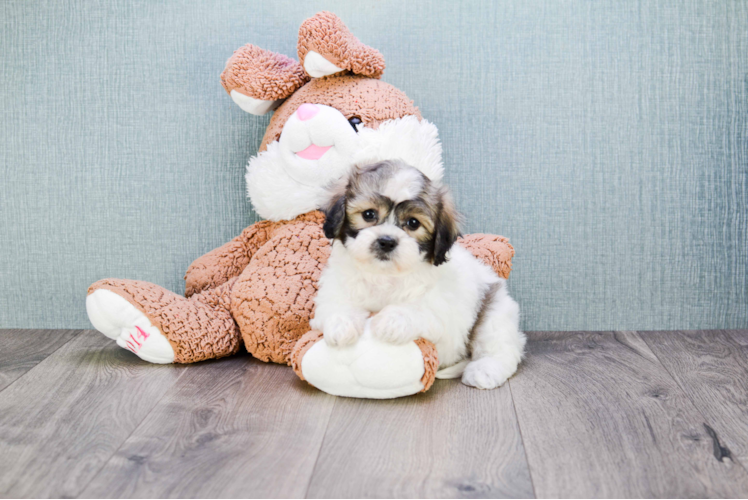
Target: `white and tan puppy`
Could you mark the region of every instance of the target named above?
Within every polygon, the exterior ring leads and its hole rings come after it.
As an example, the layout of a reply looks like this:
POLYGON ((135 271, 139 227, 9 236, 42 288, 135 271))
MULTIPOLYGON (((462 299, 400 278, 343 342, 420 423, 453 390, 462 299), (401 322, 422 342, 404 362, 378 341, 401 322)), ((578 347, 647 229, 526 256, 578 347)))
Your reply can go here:
POLYGON ((418 170, 400 161, 384 161, 355 171, 335 196, 326 211, 325 235, 334 240, 331 256, 321 276, 312 328, 322 331, 327 345, 344 347, 355 344, 362 334, 367 320, 372 314, 371 334, 384 342, 403 344, 421 337, 435 343, 441 363, 437 378, 461 378, 464 384, 488 390, 502 385, 516 370, 524 352, 525 336, 519 329, 519 306, 509 295, 505 281, 467 251, 455 243, 459 235, 459 217, 446 187, 430 180, 418 170))

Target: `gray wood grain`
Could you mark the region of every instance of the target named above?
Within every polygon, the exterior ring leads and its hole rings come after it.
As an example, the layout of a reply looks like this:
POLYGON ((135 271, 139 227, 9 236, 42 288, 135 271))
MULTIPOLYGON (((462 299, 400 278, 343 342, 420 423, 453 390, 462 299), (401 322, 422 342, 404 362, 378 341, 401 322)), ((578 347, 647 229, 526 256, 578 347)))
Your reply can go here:
POLYGON ((714 432, 709 432, 712 437, 715 456, 740 461, 743 466, 748 466, 748 330, 735 331, 640 332, 640 334, 665 367, 706 418, 714 432))
POLYGON ((84 492, 84 497, 302 497, 306 490, 334 403, 334 397, 316 390, 298 379, 289 367, 259 362, 246 355, 193 365, 175 387, 173 392, 161 402, 114 456, 84 492))
POLYGON ((0 330, 0 392, 43 360, 81 332, 81 330, 0 330))
POLYGON ((721 497, 748 497, 748 472, 744 469, 748 436, 748 331, 669 332, 531 333, 528 358, 507 386, 494 391, 477 391, 454 381, 438 381, 428 394, 388 401, 333 398, 300 382, 288 367, 257 362, 246 355, 183 367, 150 365, 93 331, 0 331, 0 372, 16 378, 0 392, 0 496, 39 497, 303 497, 533 497, 721 497))
POLYGON ((0 495, 24 497, 70 497, 78 495, 182 373, 183 367, 154 365, 141 361, 133 354, 116 346, 114 342, 95 331, 84 331, 44 360, 0 393, 0 495))
POLYGON ((748 472, 738 464, 728 460, 718 460, 713 453, 713 442, 705 426, 705 419, 662 366, 643 340, 635 332, 531 333, 528 358, 510 383, 536 493, 540 497, 741 497, 748 495, 748 472))
POLYGON ((387 401, 360 400, 341 398, 337 400, 307 495, 311 498, 335 497, 453 497, 457 498, 502 497, 533 497, 533 490, 509 390, 506 386, 494 391, 483 391, 467 387, 456 381, 437 381, 427 394, 387 401))

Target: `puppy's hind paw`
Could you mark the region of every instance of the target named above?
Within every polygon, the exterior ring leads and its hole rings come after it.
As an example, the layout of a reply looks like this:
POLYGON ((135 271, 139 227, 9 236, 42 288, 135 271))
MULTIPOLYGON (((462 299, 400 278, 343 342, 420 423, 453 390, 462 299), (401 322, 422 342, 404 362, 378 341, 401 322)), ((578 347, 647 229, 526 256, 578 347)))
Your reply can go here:
POLYGON ((358 321, 358 318, 354 318, 344 315, 336 315, 325 320, 323 334, 325 342, 332 347, 343 347, 355 344, 363 333, 364 325, 364 321, 358 321))
POLYGON ((462 377, 462 382, 467 385, 480 389, 494 389, 504 384, 514 373, 517 367, 516 362, 513 366, 496 358, 486 357, 470 362, 466 367, 462 377))

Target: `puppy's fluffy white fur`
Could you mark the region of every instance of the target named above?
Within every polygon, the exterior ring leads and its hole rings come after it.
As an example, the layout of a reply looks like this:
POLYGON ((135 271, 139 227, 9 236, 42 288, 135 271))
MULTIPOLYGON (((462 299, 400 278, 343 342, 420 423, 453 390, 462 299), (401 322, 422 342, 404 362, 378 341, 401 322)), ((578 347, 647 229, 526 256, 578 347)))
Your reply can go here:
POLYGON ((427 250, 429 238, 438 232, 447 214, 434 214, 433 224, 425 220, 416 232, 394 216, 398 204, 427 195, 412 175, 414 170, 400 164, 375 194, 390 200, 391 212, 386 219, 383 213, 375 224, 354 220, 369 205, 359 199, 352 208, 350 198, 361 193, 347 193, 348 234, 343 233, 334 240, 331 256, 321 276, 312 328, 322 331, 326 342, 334 347, 354 344, 363 332, 365 322, 372 314, 371 329, 373 335, 384 341, 400 344, 422 337, 435 343, 440 363, 439 378, 462 378, 463 383, 486 390, 500 386, 516 371, 524 352, 525 336, 519 329, 519 306, 509 295, 505 281, 458 244, 450 245, 445 262, 434 265, 434 258, 427 250), (385 256, 375 251, 377 243, 383 236, 397 241, 397 247, 385 256))

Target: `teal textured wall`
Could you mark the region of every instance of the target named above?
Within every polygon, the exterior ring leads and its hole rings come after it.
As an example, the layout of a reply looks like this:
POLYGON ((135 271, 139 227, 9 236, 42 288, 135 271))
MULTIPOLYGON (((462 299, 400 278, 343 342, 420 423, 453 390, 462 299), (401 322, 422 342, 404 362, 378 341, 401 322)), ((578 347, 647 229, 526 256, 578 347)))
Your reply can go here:
POLYGON ((389 63, 383 79, 404 90, 441 130, 448 179, 471 230, 508 235, 518 252, 509 285, 522 307, 526 330, 726 328, 748 327, 748 1, 526 2, 279 1, 15 1, 0 2, 0 327, 89 327, 83 302, 88 284, 103 277, 143 279, 183 292, 183 272, 193 259, 230 239, 257 218, 243 195, 245 161, 255 153, 268 120, 242 113, 222 90, 218 77, 231 51, 248 42, 294 56, 299 23, 319 10, 334 10, 363 41, 381 50, 389 63))

